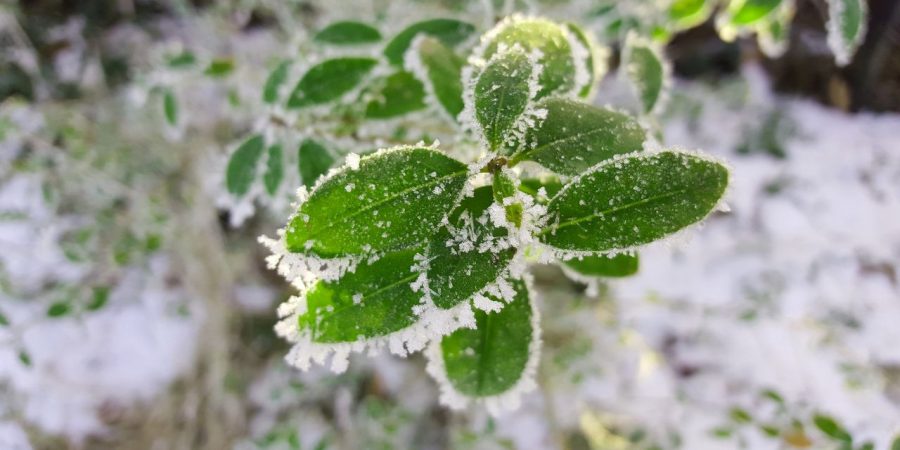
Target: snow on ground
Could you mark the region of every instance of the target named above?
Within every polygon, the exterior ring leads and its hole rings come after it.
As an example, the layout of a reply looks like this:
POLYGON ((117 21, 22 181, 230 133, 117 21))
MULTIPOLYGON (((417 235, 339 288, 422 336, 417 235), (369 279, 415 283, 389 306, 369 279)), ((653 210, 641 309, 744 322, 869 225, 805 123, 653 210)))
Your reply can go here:
MULTIPOLYGON (((185 315, 185 294, 182 288, 166 284, 170 270, 167 257, 159 255, 128 270, 111 291, 107 305, 98 311, 57 318, 46 317, 49 301, 44 289, 60 282, 78 284, 87 269, 66 259, 58 242, 59 235, 74 218, 57 216, 47 210, 42 196, 40 176, 27 174, 14 177, 0 187, 0 210, 22 216, 0 221, 0 266, 4 269, 11 291, 21 295, 0 294, 0 308, 11 324, 0 328, 0 383, 8 392, 1 398, 0 413, 14 411, 28 422, 48 433, 65 435, 77 441, 106 429, 102 416, 131 406, 137 401, 148 401, 165 390, 174 379, 191 367, 200 314, 185 315), (23 353, 31 361, 27 364, 21 360, 23 353)), ((20 448, 22 430, 12 423, 4 422, 0 429, 0 448, 20 448)))

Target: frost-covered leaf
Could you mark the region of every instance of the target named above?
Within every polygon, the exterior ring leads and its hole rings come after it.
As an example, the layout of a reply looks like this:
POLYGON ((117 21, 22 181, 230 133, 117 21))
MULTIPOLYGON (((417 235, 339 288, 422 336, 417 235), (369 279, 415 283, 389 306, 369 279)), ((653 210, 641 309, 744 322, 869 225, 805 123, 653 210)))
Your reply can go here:
POLYGON ((566 30, 563 26, 545 19, 519 16, 512 16, 499 24, 487 34, 482 56, 485 60, 493 56, 501 46, 510 47, 517 44, 529 52, 536 50, 540 52, 541 57, 538 61, 543 69, 539 79, 540 89, 536 97, 540 98, 553 93, 579 93, 587 83, 588 72, 586 64, 587 54, 581 55, 586 59, 576 61, 566 30))
POLYGON ((234 61, 229 58, 217 58, 212 60, 204 71, 205 75, 215 78, 221 78, 230 74, 234 69, 234 61))
POLYGON ((226 186, 228 191, 236 197, 240 197, 246 194, 249 190, 256 176, 256 169, 265 147, 264 136, 257 134, 252 136, 245 141, 232 153, 226 169, 226 186))
POLYGON ((433 235, 444 215, 451 210, 465 181, 468 170, 465 165, 431 148, 401 147, 361 157, 356 168, 347 166, 317 186, 300 207, 287 229, 286 240, 288 249, 293 252, 310 252, 325 257, 360 254, 406 248, 423 242, 433 235))
POLYGON ((574 258, 563 262, 564 265, 582 275, 597 277, 623 277, 635 274, 638 270, 639 264, 639 259, 637 254, 625 253, 621 253, 613 256, 599 255, 589 255, 574 258))
POLYGON ((279 94, 279 90, 286 81, 289 73, 291 62, 286 60, 278 64, 270 73, 265 82, 262 96, 263 102, 270 104, 278 101, 279 94))
POLYGON ((305 186, 310 187, 315 183, 318 178, 326 173, 331 168, 334 163, 335 159, 325 146, 315 140, 307 138, 301 144, 298 150, 298 167, 302 182, 305 186))
POLYGON ((606 62, 597 59, 607 56, 598 51, 597 45, 591 38, 587 32, 575 23, 568 22, 564 25, 587 53, 584 64, 587 69, 587 73, 588 77, 578 93, 579 97, 585 98, 589 97, 595 85, 604 74, 606 70, 606 62))
POLYGON ((419 304, 421 296, 411 288, 411 283, 419 275, 409 269, 414 265, 415 248, 387 254, 372 263, 360 263, 354 272, 348 273, 334 281, 320 281, 305 294, 306 311, 298 317, 298 325, 301 330, 308 330, 312 341, 320 343, 351 342, 357 341, 360 337, 369 338, 386 335, 412 325, 417 319, 412 307, 419 304))
POLYGON ((828 9, 829 19, 827 25, 829 46, 834 54, 836 62, 842 66, 849 64, 858 47, 862 44, 864 36, 866 32, 867 8, 865 0, 828 0, 828 9))
POLYGON ((363 57, 347 57, 327 60, 314 66, 305 73, 292 92, 286 105, 290 108, 297 108, 319 104, 337 100, 345 94, 360 85, 364 78, 370 73, 377 63, 375 59, 363 57))
POLYGON ((433 302, 437 306, 444 309, 452 308, 461 302, 469 299, 477 292, 496 279, 507 267, 516 250, 506 245, 500 245, 500 240, 508 235, 507 229, 492 224, 488 210, 493 202, 492 190, 489 186, 476 189, 473 197, 464 198, 456 209, 448 216, 448 226, 442 227, 438 234, 432 238, 428 249, 429 267, 427 274, 433 302))
POLYGON ((443 395, 449 387, 458 397, 483 399, 494 398, 513 391, 525 391, 534 387, 532 378, 538 355, 539 332, 536 328, 536 313, 533 309, 525 283, 521 280, 514 280, 510 282, 515 290, 515 298, 500 311, 488 313, 480 310, 475 312, 476 329, 461 328, 441 340, 438 355, 428 355, 431 359, 429 371, 443 370, 443 374, 431 373, 442 382, 450 386, 441 386, 443 395))
POLYGON ((523 160, 535 161, 548 169, 563 175, 576 175, 600 162, 617 155, 641 150, 645 139, 645 131, 635 119, 627 115, 605 108, 596 107, 586 103, 563 98, 550 98, 542 101, 539 106, 547 111, 546 116, 541 124, 529 130, 526 136, 526 143, 521 150, 510 158, 513 163, 523 160))
POLYGON ((728 8, 729 20, 733 25, 740 26, 744 26, 753 24, 762 19, 775 10, 784 0, 732 0, 728 8))
POLYGON ((623 66, 628 79, 634 90, 641 106, 641 112, 648 114, 659 110, 667 83, 668 71, 660 51, 648 40, 640 38, 631 32, 627 37, 623 57, 623 66))
POLYGON ((263 180, 266 190, 270 195, 274 195, 277 191, 280 185, 284 175, 284 165, 283 150, 280 143, 275 143, 269 147, 266 165, 266 170, 263 176, 263 180))
POLYGON ((406 69, 412 72, 426 86, 427 90, 450 116, 455 119, 463 109, 461 71, 466 61, 435 38, 425 36, 417 41, 411 51, 416 53, 406 56, 405 61, 406 69))
POLYGON ((724 193, 729 177, 727 169, 717 162, 695 155, 678 152, 667 151, 655 154, 624 156, 601 163, 570 182, 547 206, 548 225, 537 234, 541 242, 559 249, 574 251, 597 252, 629 248, 651 242, 678 231, 705 218, 717 205, 724 193))
POLYGON ((379 31, 370 25, 361 22, 351 21, 338 21, 327 26, 314 35, 313 40, 321 43, 325 43, 337 45, 352 45, 367 44, 379 41, 382 37, 379 31))
POLYGON ((473 98, 474 106, 474 118, 490 150, 495 151, 510 139, 513 128, 527 109, 535 93, 532 88, 538 70, 533 61, 521 47, 515 46, 496 54, 486 65, 475 82, 473 98))
POLYGON ((163 109, 166 120, 169 125, 175 126, 178 122, 179 113, 177 100, 172 89, 165 89, 163 93, 163 109))
POLYGON ((390 75, 373 81, 369 90, 365 93, 365 97, 370 99, 367 104, 365 114, 367 118, 380 119, 392 118, 422 109, 426 106, 425 101, 425 90, 421 82, 410 73, 405 71, 398 71, 390 75))
POLYGON ((403 64, 404 55, 415 37, 419 34, 425 34, 433 37, 449 47, 454 47, 466 40, 475 30, 474 25, 453 19, 439 18, 415 23, 398 33, 385 47, 384 54, 392 65, 399 66, 403 64))

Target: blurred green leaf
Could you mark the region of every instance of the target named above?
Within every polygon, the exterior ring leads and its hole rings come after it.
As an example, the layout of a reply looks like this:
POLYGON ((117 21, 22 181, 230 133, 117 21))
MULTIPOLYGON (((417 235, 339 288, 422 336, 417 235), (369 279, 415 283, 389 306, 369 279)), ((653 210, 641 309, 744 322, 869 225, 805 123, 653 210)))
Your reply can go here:
POLYGON ((205 75, 215 78, 221 78, 230 74, 234 69, 234 61, 229 58, 217 58, 212 60, 204 71, 205 75))
POLYGON ((813 418, 813 422, 816 427, 827 436, 835 440, 843 442, 848 442, 852 441, 852 436, 834 419, 832 417, 821 414, 816 414, 813 418))
POLYGON ((376 59, 361 57, 346 57, 326 60, 314 66, 305 73, 292 92, 287 103, 287 108, 298 108, 315 105, 337 100, 344 95, 360 85, 365 78, 370 73, 377 63, 376 59))
POLYGON ((274 195, 277 191, 283 178, 284 172, 283 151, 280 143, 275 143, 269 147, 266 165, 266 171, 263 176, 263 180, 266 190, 270 195, 274 195))
POLYGON ((392 74, 374 81, 367 92, 366 97, 371 99, 367 104, 365 114, 368 119, 385 119, 399 116, 425 108, 425 90, 421 82, 410 73, 405 71, 398 71, 392 74))
POLYGON ((334 163, 334 158, 325 146, 313 139, 308 138, 303 140, 298 150, 298 167, 302 183, 308 187, 312 187, 318 178, 323 175, 331 168, 334 163))
POLYGON ((419 34, 424 34, 434 37, 448 47, 454 47, 467 39, 476 30, 473 25, 453 19, 442 19, 438 18, 415 23, 398 33, 385 47, 384 54, 390 63, 397 66, 402 65, 404 55, 414 38, 419 34))
POLYGON ((353 45, 373 43, 379 41, 382 37, 379 31, 370 25, 361 22, 351 21, 338 21, 327 26, 314 35, 313 40, 318 42, 339 45, 353 45))
POLYGON ((625 54, 623 64, 629 81, 637 92, 643 113, 649 114, 657 107, 663 94, 666 74, 661 57, 651 45, 642 39, 630 35, 626 42, 625 54))
MULTIPOLYGON (((466 61, 435 38, 427 37, 421 40, 417 48, 419 60, 423 66, 425 79, 419 80, 429 85, 437 100, 447 113, 455 120, 463 109, 464 105, 462 97, 463 88, 461 78, 461 71, 466 61)), ((416 74, 414 68, 408 67, 406 68, 416 74)))
POLYGON ((564 265, 583 275, 589 276, 606 277, 623 277, 633 275, 638 271, 639 261, 637 254, 621 253, 611 257, 603 255, 591 256, 583 256, 578 258, 574 258, 563 262, 564 265))
POLYGON ((239 146, 231 156, 226 169, 226 186, 229 192, 237 197, 245 195, 249 190, 255 178, 257 166, 265 148, 265 143, 262 135, 257 134, 252 136, 239 146))
POLYGON ((60 301, 52 304, 47 308, 46 314, 48 317, 55 318, 62 317, 71 313, 71 303, 68 301, 60 301))
POLYGON ((272 104, 278 101, 279 88, 287 81, 291 64, 291 61, 285 60, 278 64, 270 73, 266 80, 264 85, 262 98, 264 103, 272 104))
POLYGON ((174 92, 170 89, 166 89, 163 94, 163 106, 165 118, 169 125, 176 126, 178 122, 179 113, 178 108, 178 104, 174 92))

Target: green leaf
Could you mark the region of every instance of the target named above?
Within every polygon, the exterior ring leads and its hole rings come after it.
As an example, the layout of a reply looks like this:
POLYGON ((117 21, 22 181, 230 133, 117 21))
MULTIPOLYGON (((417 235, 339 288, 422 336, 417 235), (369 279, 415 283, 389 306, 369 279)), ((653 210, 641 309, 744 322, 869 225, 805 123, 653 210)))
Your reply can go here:
POLYGON ((643 113, 648 114, 658 109, 663 92, 667 76, 665 67, 660 54, 648 41, 638 38, 631 33, 626 42, 626 47, 624 57, 624 65, 627 77, 637 94, 643 113))
POLYGON ((171 68, 185 68, 193 65, 196 61, 196 57, 192 52, 188 51, 184 51, 176 55, 169 56, 166 61, 167 66, 171 68))
POLYGON ((437 39, 429 37, 425 37, 419 41, 415 49, 417 57, 406 62, 418 61, 421 67, 406 67, 424 83, 429 86, 430 90, 447 113, 455 120, 464 107, 462 96, 463 88, 461 78, 461 71, 465 63, 464 59, 459 56, 437 39))
POLYGON ((270 73, 265 82, 262 96, 263 102, 268 104, 275 103, 278 99, 279 89, 284 84, 288 77, 291 61, 285 60, 278 64, 270 73))
POLYGON ((651 242, 678 231, 705 218, 714 208, 724 193, 729 177, 727 169, 720 164, 698 156, 684 153, 667 151, 656 154, 627 156, 601 163, 574 180, 547 204, 548 225, 537 234, 541 241, 553 247, 565 250, 597 252, 629 248, 651 242))
POLYGON ((852 437, 834 418, 820 414, 816 414, 813 418, 813 422, 816 427, 827 436, 835 440, 843 442, 848 442, 852 441, 852 437))
POLYGON ((567 261, 563 261, 563 264, 582 275, 598 277, 625 277, 637 273, 639 265, 639 259, 637 254, 620 253, 613 256, 598 255, 596 256, 584 256, 572 259, 567 261))
POLYGON ((504 205, 504 200, 515 195, 517 191, 517 185, 515 180, 506 173, 502 171, 498 171, 493 174, 493 183, 492 183, 494 198, 497 203, 504 206, 507 221, 515 225, 517 228, 521 226, 523 214, 523 205, 519 202, 515 202, 508 205, 504 205))
POLYGON ((301 144, 298 150, 298 167, 302 182, 305 186, 310 187, 314 185, 318 178, 326 173, 332 166, 335 160, 327 148, 315 140, 307 138, 301 144))
POLYGON ((165 89, 163 96, 163 108, 166 121, 173 126, 177 125, 178 119, 178 106, 177 101, 173 92, 171 89, 165 89))
POLYGON ((226 169, 226 186, 229 192, 237 197, 245 195, 249 190, 256 176, 256 168, 264 150, 265 144, 264 139, 262 135, 256 134, 249 138, 237 148, 231 156, 226 169))
POLYGON ((367 118, 378 119, 392 118, 425 108, 425 90, 421 82, 410 73, 405 71, 398 71, 390 75, 374 81, 370 89, 364 96, 372 99, 367 102, 365 114, 367 118))
POLYGON ((338 21, 327 26, 314 35, 313 40, 321 43, 325 43, 337 45, 352 45, 367 44, 379 41, 382 37, 379 31, 373 27, 364 23, 352 21, 338 21))
POLYGON ((444 215, 451 210, 465 181, 468 170, 465 165, 433 149, 412 147, 395 149, 362 157, 356 170, 346 167, 318 186, 301 206, 288 228, 286 235, 287 248, 293 252, 311 252, 324 257, 360 254, 401 249, 421 243, 433 235, 444 215))
POLYGON ((60 301, 52 304, 48 307, 46 314, 48 317, 55 318, 62 317, 71 313, 71 303, 68 301, 60 301))
POLYGON ((204 74, 211 77, 216 78, 224 77, 231 73, 234 69, 234 63, 232 59, 228 58, 217 58, 212 60, 205 70, 204 74))
POLYGON ((402 66, 404 55, 415 37, 420 33, 434 37, 448 47, 454 47, 466 40, 475 30, 474 25, 453 19, 433 19, 412 24, 395 36, 385 47, 384 54, 390 63, 396 66, 402 66))
POLYGON ((737 407, 735 407, 730 410, 729 415, 732 421, 742 424, 751 423, 753 420, 752 416, 744 409, 737 407))
POLYGON ((93 289, 91 300, 85 308, 89 311, 94 311, 98 310, 102 308, 107 304, 110 290, 108 286, 98 286, 93 289))
POLYGON ((894 438, 891 445, 890 450, 900 450, 900 436, 898 436, 894 438))
POLYGON ((553 197, 561 191, 563 187, 563 185, 559 178, 555 176, 545 176, 538 178, 526 178, 521 180, 519 186, 519 190, 533 197, 537 197, 539 192, 540 188, 544 188, 545 193, 548 199, 553 197))
POLYGON ((501 43, 509 47, 518 44, 527 51, 539 50, 542 56, 538 62, 543 68, 539 80, 541 88, 536 98, 544 97, 552 93, 566 93, 575 88, 576 76, 575 61, 572 54, 572 49, 563 27, 546 19, 521 17, 505 21, 499 25, 491 41, 487 43, 483 56, 486 59, 492 57, 497 51, 501 43))
POLYGON ((471 397, 486 397, 501 394, 513 388, 525 373, 531 353, 531 347, 535 331, 532 326, 533 311, 525 283, 520 280, 513 280, 512 285, 516 292, 515 299, 498 312, 489 313, 479 310, 475 311, 476 329, 462 328, 443 338, 440 345, 443 362, 447 378, 456 391, 471 397))
POLYGON ((419 304, 421 295, 413 291, 410 285, 419 274, 409 269, 414 265, 415 248, 385 255, 371 264, 360 263, 354 272, 346 274, 336 281, 320 281, 306 294, 307 312, 298 318, 298 327, 309 330, 313 343, 356 342, 360 336, 367 338, 382 336, 407 327, 415 323, 417 317, 412 308, 419 304))
POLYGON ((669 7, 669 18, 675 21, 685 21, 690 19, 703 11, 707 0, 674 0, 669 7))
POLYGON ((18 354, 18 357, 20 361, 23 365, 27 367, 31 367, 32 365, 32 360, 30 354, 24 350, 20 350, 18 354))
POLYGON ((828 44, 835 56, 837 63, 842 66, 850 63, 852 57, 863 41, 867 17, 868 16, 865 0, 828 0, 829 19, 827 24, 828 38, 828 44))
POLYGON ((496 150, 509 140, 512 128, 527 109, 532 97, 530 81, 536 68, 529 57, 521 47, 513 47, 502 53, 495 55, 487 64, 477 78, 474 88, 474 117, 490 149, 496 150))
POLYGON ((330 102, 338 99, 358 86, 377 64, 376 59, 361 57, 346 57, 327 60, 314 66, 305 73, 292 92, 287 103, 287 108, 298 108, 330 102))
POLYGON ((2 311, 0 311, 0 326, 8 326, 10 322, 9 321, 5 314, 2 313, 2 311))
POLYGON ((266 190, 270 195, 274 195, 277 191, 280 185, 284 175, 283 162, 283 150, 280 143, 275 143, 269 147, 266 165, 266 171, 263 176, 263 180, 266 190))
POLYGON ((508 266, 515 251, 513 248, 480 250, 478 247, 508 235, 506 228, 495 227, 490 220, 487 212, 493 201, 492 188, 482 187, 475 190, 474 195, 463 199, 460 204, 448 217, 448 222, 456 230, 456 234, 446 227, 441 227, 440 231, 431 240, 428 251, 429 263, 428 278, 434 304, 442 309, 449 309, 463 301, 470 299, 474 294, 496 279, 508 266), (461 242, 453 236, 463 236, 467 238, 461 242))
POLYGON ((781 4, 782 0, 736 0, 730 5, 731 17, 731 23, 738 26, 749 25, 765 17, 777 8, 781 4))
POLYGON ((645 131, 635 119, 629 116, 609 109, 596 107, 589 104, 563 98, 549 98, 541 102, 538 106, 547 110, 547 116, 540 125, 529 130, 526 136, 526 145, 516 154, 511 157, 512 164, 522 160, 530 160, 538 163, 550 170, 563 175, 576 175, 593 166, 616 155, 628 153, 641 150, 645 139, 645 131))
POLYGON ((598 77, 603 75, 596 72, 595 53, 595 45, 589 37, 587 32, 575 23, 567 22, 565 25, 568 30, 587 52, 587 57, 584 63, 588 71, 589 76, 584 85, 578 93, 578 97, 587 98, 590 94, 598 77))

